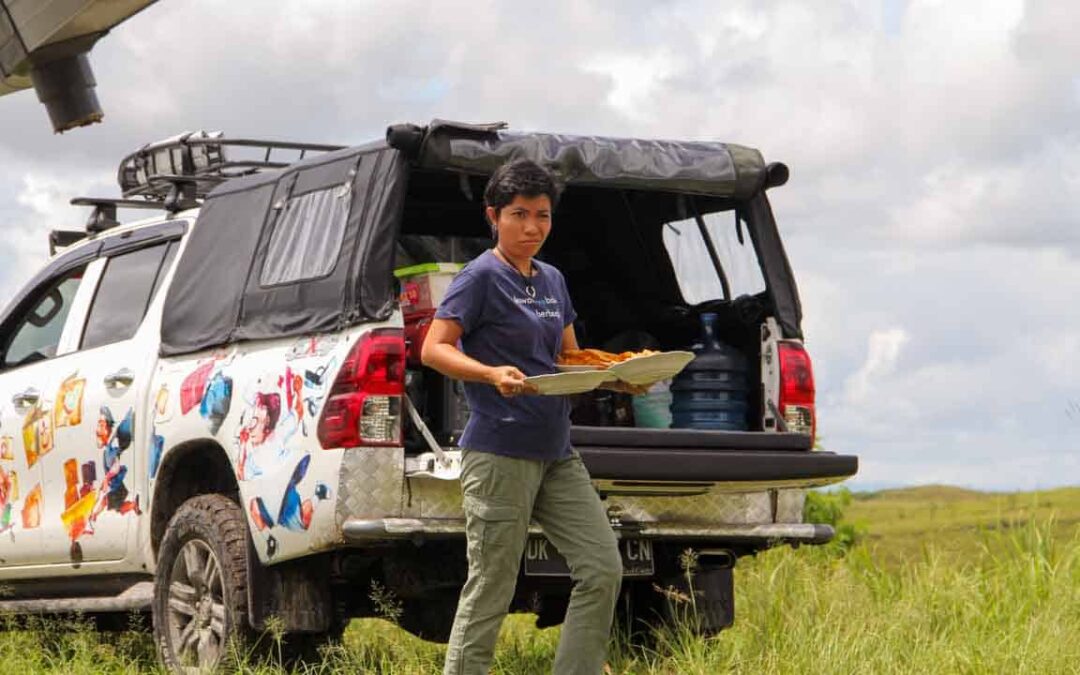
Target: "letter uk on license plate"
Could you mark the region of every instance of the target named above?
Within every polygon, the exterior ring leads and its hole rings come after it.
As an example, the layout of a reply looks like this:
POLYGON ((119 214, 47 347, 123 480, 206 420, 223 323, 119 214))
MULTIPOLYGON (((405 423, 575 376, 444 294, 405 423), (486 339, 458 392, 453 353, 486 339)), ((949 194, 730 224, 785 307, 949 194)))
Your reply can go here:
MULTIPOLYGON (((542 537, 530 537, 527 542, 524 557, 524 574, 528 576, 569 576, 570 572, 566 560, 549 541, 542 537)), ((651 577, 655 571, 652 542, 644 539, 620 539, 618 543, 623 565, 623 577, 651 577)))

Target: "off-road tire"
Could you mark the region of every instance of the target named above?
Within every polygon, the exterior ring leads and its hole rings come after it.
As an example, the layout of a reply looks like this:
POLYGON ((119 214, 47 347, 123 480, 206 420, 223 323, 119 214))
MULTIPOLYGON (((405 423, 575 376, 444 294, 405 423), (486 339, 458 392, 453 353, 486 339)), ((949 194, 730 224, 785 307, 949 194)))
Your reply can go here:
POLYGON ((175 574, 183 575, 188 565, 186 560, 180 562, 179 557, 206 552, 213 553, 218 569, 215 586, 217 592, 198 593, 198 582, 192 578, 190 586, 200 598, 212 596, 209 622, 216 616, 221 622, 217 626, 221 633, 220 646, 216 663, 197 663, 198 672, 224 669, 234 654, 244 655, 252 637, 248 621, 248 579, 247 558, 248 532, 245 517, 239 505, 224 495, 208 494, 194 497, 183 503, 169 522, 158 553, 152 611, 155 642, 162 662, 171 672, 181 673, 195 664, 185 663, 173 642, 174 625, 179 621, 169 614, 179 616, 170 606, 170 591, 175 605, 181 588, 186 595, 190 589, 173 587, 175 574))

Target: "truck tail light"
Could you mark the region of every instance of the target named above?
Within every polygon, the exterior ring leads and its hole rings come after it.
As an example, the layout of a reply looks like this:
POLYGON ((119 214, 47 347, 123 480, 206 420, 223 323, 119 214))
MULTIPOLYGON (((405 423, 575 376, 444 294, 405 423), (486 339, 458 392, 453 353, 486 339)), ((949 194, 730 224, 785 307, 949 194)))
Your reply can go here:
POLYGON ((402 443, 403 404, 406 350, 403 330, 390 328, 373 330, 360 339, 352 348, 339 372, 329 393, 318 423, 317 435, 324 449, 370 446, 396 446, 402 443))
POLYGON ((789 431, 810 435, 812 439, 816 436, 815 390, 811 359, 801 343, 784 341, 779 343, 778 350, 780 370, 779 410, 789 431))

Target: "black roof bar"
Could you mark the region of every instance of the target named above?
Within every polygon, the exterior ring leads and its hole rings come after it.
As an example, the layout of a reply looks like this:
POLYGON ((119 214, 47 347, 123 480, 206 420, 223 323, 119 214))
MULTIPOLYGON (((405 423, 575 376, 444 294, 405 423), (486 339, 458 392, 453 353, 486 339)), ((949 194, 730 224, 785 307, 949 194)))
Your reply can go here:
POLYGON ((86 224, 86 233, 95 234, 119 225, 117 218, 117 208, 126 208, 156 210, 167 210, 165 201, 132 200, 126 199, 81 197, 72 199, 70 203, 75 206, 90 206, 94 208, 86 224))

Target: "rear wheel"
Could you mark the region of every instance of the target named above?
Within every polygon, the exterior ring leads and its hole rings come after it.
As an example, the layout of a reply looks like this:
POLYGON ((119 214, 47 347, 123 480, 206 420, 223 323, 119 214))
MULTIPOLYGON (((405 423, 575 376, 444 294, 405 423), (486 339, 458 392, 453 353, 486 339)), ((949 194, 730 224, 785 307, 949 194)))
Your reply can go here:
POLYGON ((159 551, 153 605, 153 619, 155 640, 162 661, 170 671, 180 673, 212 671, 228 660, 232 649, 243 649, 250 636, 247 615, 247 530, 243 512, 235 502, 222 495, 200 495, 189 500, 180 507, 168 525, 159 551))

